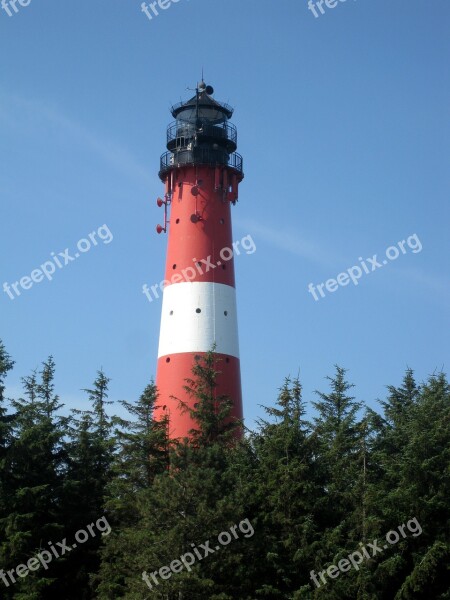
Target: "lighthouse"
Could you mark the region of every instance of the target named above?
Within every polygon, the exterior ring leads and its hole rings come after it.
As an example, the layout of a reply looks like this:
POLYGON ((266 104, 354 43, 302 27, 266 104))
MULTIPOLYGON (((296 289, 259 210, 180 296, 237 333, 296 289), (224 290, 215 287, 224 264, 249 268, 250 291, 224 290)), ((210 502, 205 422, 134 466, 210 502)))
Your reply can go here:
POLYGON ((231 211, 238 198, 238 187, 243 178, 243 159, 237 152, 237 128, 229 121, 234 111, 230 106, 213 98, 214 89, 203 81, 198 84, 193 97, 172 107, 171 112, 175 121, 169 124, 167 130, 167 151, 161 156, 159 176, 164 184, 164 198, 158 198, 157 203, 164 211, 164 222, 156 227, 158 233, 167 233, 168 237, 156 380, 159 395, 155 415, 156 419, 167 418, 169 438, 174 439, 189 437, 189 431, 196 427, 189 413, 180 407, 180 400, 192 408, 195 401, 185 391, 186 380, 192 378, 192 367, 208 352, 214 348, 217 376, 216 397, 225 396, 230 398, 233 406, 231 416, 239 420, 243 418, 231 211))

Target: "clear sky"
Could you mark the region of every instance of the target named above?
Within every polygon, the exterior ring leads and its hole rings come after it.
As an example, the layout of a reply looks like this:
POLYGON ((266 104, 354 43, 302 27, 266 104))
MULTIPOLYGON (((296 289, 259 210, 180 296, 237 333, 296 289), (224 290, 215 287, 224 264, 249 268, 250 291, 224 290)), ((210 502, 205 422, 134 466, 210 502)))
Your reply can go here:
POLYGON ((189 98, 204 66, 206 82, 215 87, 215 98, 233 104, 245 174, 238 204, 233 209, 235 240, 251 234, 257 250, 236 258, 240 340, 245 413, 249 424, 262 413, 261 404, 272 404, 285 375, 301 375, 306 400, 314 399, 314 388, 324 389, 335 362, 349 369, 357 397, 373 406, 385 395, 385 385, 399 383, 406 367, 413 367, 419 380, 448 365, 449 299, 449 86, 450 6, 447 0, 347 0, 314 15, 304 0, 178 0, 151 20, 141 11, 141 0, 31 0, 30 5, 0 11, 0 130, 1 142, 0 285, 16 282, 67 248, 72 256, 80 239, 106 225, 97 235, 98 244, 53 274, 53 279, 34 283, 18 297, 0 290, 0 337, 17 363, 6 391, 17 395, 21 379, 52 353, 57 363, 57 388, 67 407, 86 407, 81 388, 88 387, 101 366, 111 378, 111 399, 135 400, 155 373, 161 301, 148 302, 141 287, 163 280, 167 237, 154 232, 163 215, 154 200, 164 192, 157 174, 172 103, 189 98), (346 276, 318 292, 317 286, 353 268, 357 286, 346 276), (366 260, 376 254, 381 268, 366 260), (313 282, 318 300, 307 289, 313 282))

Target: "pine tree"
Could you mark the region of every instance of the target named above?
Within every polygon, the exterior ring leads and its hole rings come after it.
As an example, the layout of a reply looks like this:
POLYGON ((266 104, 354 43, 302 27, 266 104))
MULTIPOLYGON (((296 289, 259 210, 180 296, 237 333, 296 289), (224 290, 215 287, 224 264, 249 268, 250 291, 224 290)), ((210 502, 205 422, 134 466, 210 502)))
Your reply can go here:
POLYGON ((258 597, 275 598, 292 598, 292 593, 302 585, 307 585, 309 569, 311 567, 310 548, 316 541, 317 525, 314 505, 319 497, 314 460, 315 442, 310 433, 310 424, 304 417, 305 411, 300 380, 287 378, 280 390, 276 406, 263 408, 270 420, 259 420, 259 432, 252 436, 258 463, 255 475, 258 501, 258 512, 255 520, 257 532, 255 539, 256 549, 261 567, 257 576, 259 581, 254 590, 258 597))
POLYGON ((178 400, 182 411, 188 412, 195 423, 193 429, 189 432, 192 443, 197 446, 207 446, 213 443, 228 443, 235 439, 243 424, 231 418, 233 403, 232 399, 223 395, 217 396, 217 376, 220 372, 220 360, 214 352, 214 347, 205 356, 196 360, 192 369, 193 378, 187 378, 184 389, 190 399, 195 400, 194 404, 178 400))
MULTIPOLYGON (((9 446, 9 433, 11 418, 6 416, 7 411, 4 405, 5 399, 4 395, 5 387, 4 383, 7 375, 13 368, 14 362, 7 352, 1 340, 0 341, 0 452, 9 446)), ((0 453, 0 460, 2 456, 0 453)))
POLYGON ((381 402, 384 411, 383 418, 379 423, 377 442, 374 449, 377 462, 381 468, 379 475, 381 479, 376 482, 377 492, 376 506, 382 510, 382 519, 391 527, 395 527, 401 520, 409 509, 409 500, 402 485, 402 467, 405 450, 411 438, 411 429, 414 419, 415 410, 420 392, 415 380, 411 369, 407 369, 400 387, 388 386, 389 395, 386 401, 381 402))
MULTIPOLYGON (((72 540, 77 532, 105 516, 105 503, 106 489, 111 477, 111 467, 114 457, 115 439, 113 433, 113 421, 107 413, 106 407, 113 402, 107 400, 109 379, 100 369, 91 389, 85 389, 92 407, 84 411, 73 409, 71 419, 68 469, 64 491, 64 518, 66 535, 72 540)), ((62 596, 67 600, 88 600, 94 596, 89 580, 98 572, 100 563, 99 552, 102 538, 99 534, 72 552, 59 582, 62 596)))
POLYGON ((110 516, 113 532, 106 540, 101 553, 102 561, 100 574, 94 580, 99 598, 116 598, 126 594, 128 587, 127 582, 131 579, 136 580, 140 588, 141 584, 138 572, 133 567, 136 551, 149 542, 149 536, 142 526, 141 512, 143 503, 147 502, 146 493, 151 488, 156 477, 167 470, 169 458, 169 443, 167 437, 167 421, 156 422, 152 417, 157 396, 156 388, 152 382, 146 388, 136 404, 122 400, 122 405, 126 408, 133 420, 116 419, 116 432, 118 449, 112 469, 112 478, 107 488, 106 501, 106 508, 110 516))
POLYGON ((421 388, 415 382, 412 370, 407 369, 400 387, 388 386, 388 399, 382 403, 385 414, 381 417, 372 413, 371 418, 375 434, 373 446, 373 459, 374 467, 370 485, 370 511, 372 515, 372 537, 383 538, 387 532, 416 519, 422 530, 420 536, 411 534, 386 550, 373 567, 372 580, 380 599, 389 600, 395 595, 396 600, 410 598, 445 598, 447 576, 446 569, 446 559, 449 548, 448 528, 443 523, 450 523, 450 515, 448 506, 449 476, 445 466, 449 462, 450 432, 450 406, 449 386, 444 376, 431 377, 421 388))
MULTIPOLYGON (((2 558, 11 568, 23 563, 41 550, 48 550, 47 542, 57 541, 63 537, 64 528, 61 522, 62 485, 65 467, 65 419, 58 416, 57 412, 61 406, 53 384, 55 367, 53 359, 50 357, 43 365, 38 377, 36 373, 24 378, 25 399, 13 400, 12 405, 16 412, 14 416, 14 438, 11 448, 11 469, 12 475, 9 513, 5 521, 5 538, 2 544, 2 558)), ((14 583, 13 598, 19 600, 39 600, 44 597, 50 600, 59 596, 53 593, 56 569, 34 572, 14 583)))
MULTIPOLYGON (((322 570, 346 556, 357 547, 364 535, 362 528, 361 510, 362 502, 361 492, 364 470, 361 460, 364 428, 358 418, 358 413, 363 405, 348 393, 354 386, 346 380, 346 370, 337 365, 334 377, 327 377, 331 389, 329 393, 316 392, 320 399, 312 404, 319 414, 315 419, 314 436, 317 440, 318 448, 317 459, 319 479, 322 490, 322 495, 316 507, 321 539, 314 559, 316 572, 322 570)), ((315 590, 315 597, 325 597, 331 600, 360 598, 362 581, 358 581, 358 572, 353 572, 332 581, 327 577, 327 586, 315 590)))
POLYGON ((324 496, 323 500, 324 516, 330 525, 341 523, 354 507, 355 496, 354 491, 359 472, 357 458, 361 444, 361 425, 357 418, 357 414, 362 405, 347 393, 354 386, 345 380, 346 370, 336 365, 336 373, 334 377, 326 377, 330 382, 331 392, 327 394, 319 391, 315 392, 321 399, 313 404, 318 413, 315 423, 315 432, 320 447, 319 451, 323 469, 324 496))
MULTIPOLYGON (((105 550, 98 596, 103 600, 121 597, 130 599, 147 597, 174 600, 200 600, 206 597, 217 600, 225 600, 240 596, 240 575, 245 579, 245 563, 242 559, 243 540, 235 540, 232 553, 226 549, 195 564, 190 571, 185 571, 166 580, 162 579, 151 591, 142 578, 144 572, 148 574, 171 562, 192 549, 192 545, 204 543, 240 520, 244 508, 235 502, 234 483, 235 472, 229 466, 238 444, 232 430, 240 425, 230 421, 230 399, 215 397, 217 371, 214 358, 210 355, 194 366, 193 377, 186 383, 196 401, 191 413, 194 423, 191 439, 175 444, 170 454, 170 469, 164 468, 152 478, 150 487, 143 477, 148 459, 142 456, 142 446, 135 437, 127 446, 121 465, 132 466, 127 457, 132 449, 138 450, 138 470, 132 467, 133 477, 124 476, 119 489, 112 501, 123 516, 122 502, 128 502, 131 490, 135 493, 134 508, 138 521, 130 524, 130 516, 124 519, 126 526, 117 525, 105 550), (140 489, 135 482, 145 483, 146 488, 140 489), (123 491, 128 484, 129 490, 123 491)), ((164 443, 159 434, 168 427, 153 423, 152 451, 150 456, 159 456, 164 443)))
POLYGON ((5 399, 4 395, 5 387, 4 383, 8 372, 12 370, 14 362, 6 351, 6 350, 0 339, 0 519, 4 518, 5 503, 6 501, 4 485, 5 481, 3 476, 7 473, 7 465, 6 460, 8 452, 12 439, 12 416, 8 414, 5 404, 5 399))
POLYGON ((167 438, 167 423, 165 419, 156 422, 153 418, 153 413, 157 397, 157 391, 153 381, 144 390, 137 403, 120 402, 135 420, 116 419, 116 423, 120 426, 116 429, 117 441, 119 449, 113 468, 114 477, 109 486, 110 509, 119 512, 122 518, 135 522, 135 518, 128 508, 135 505, 135 494, 141 490, 150 488, 157 475, 164 472, 168 468, 169 454, 169 442, 167 438), (115 503, 114 498, 119 498, 119 502, 115 503), (130 498, 126 497, 126 493, 130 493, 130 498))
MULTIPOLYGON (((448 500, 450 496, 450 474, 448 468, 450 461, 450 385, 442 373, 429 378, 419 391, 414 387, 413 401, 408 403, 408 415, 403 415, 399 436, 404 442, 401 455, 396 462, 398 482, 398 489, 386 494, 384 507, 387 518, 391 516, 393 503, 396 502, 396 517, 400 524, 414 518, 420 523, 421 531, 420 536, 409 536, 397 544, 393 550, 398 558, 398 569, 391 574, 390 583, 391 590, 396 584, 400 589, 395 600, 437 598, 447 598, 450 549, 450 508, 448 500)), ((386 565, 383 561, 378 569, 382 572, 386 565)), ((408 392, 407 401, 412 396, 408 392)))
MULTIPOLYGON (((14 362, 6 351, 2 342, 0 340, 0 567, 5 564, 5 559, 8 555, 5 545, 2 541, 6 539, 6 520, 11 510, 11 494, 12 470, 10 456, 10 449, 13 439, 12 420, 13 416, 9 414, 5 405, 5 380, 7 375, 13 368, 14 362)), ((5 590, 5 599, 10 597, 7 590, 5 590)), ((5 585, 0 580, 0 590, 5 585)))
POLYGON ((308 422, 299 379, 285 379, 274 406, 264 407, 266 417, 242 439, 243 424, 231 419, 232 400, 218 395, 217 379, 221 364, 213 351, 196 361, 185 387, 189 402, 180 404, 194 422, 189 440, 168 440, 168 422, 153 419, 157 390, 151 382, 136 403, 122 401, 130 416, 128 420, 108 416, 108 379, 101 370, 88 393, 91 409, 73 412, 70 420, 60 416, 61 404, 54 388, 55 365, 51 356, 39 370, 22 379, 25 397, 5 403, 5 378, 14 365, 0 341, 0 567, 8 571, 60 540, 73 541, 74 534, 106 515, 112 528, 110 536, 93 538, 38 571, 7 586, 0 580, 2 600, 140 600, 147 598, 166 600, 254 600, 258 598, 295 600, 450 600, 448 585, 450 549, 450 385, 442 372, 434 375, 419 386, 408 368, 399 387, 389 386, 381 415, 370 409, 359 419, 361 404, 352 397, 344 369, 337 367, 328 393, 319 392, 314 422, 308 422), (375 539, 383 549, 381 554, 346 572, 318 587, 312 583, 311 570, 318 574, 375 539), (214 552, 166 580, 157 571, 208 541, 214 552), (252 534, 232 536, 230 543, 219 548, 217 536, 248 520, 252 534), (405 535, 383 547, 386 533, 397 531, 402 524, 405 535), (143 573, 158 575, 159 585, 146 583, 143 573))

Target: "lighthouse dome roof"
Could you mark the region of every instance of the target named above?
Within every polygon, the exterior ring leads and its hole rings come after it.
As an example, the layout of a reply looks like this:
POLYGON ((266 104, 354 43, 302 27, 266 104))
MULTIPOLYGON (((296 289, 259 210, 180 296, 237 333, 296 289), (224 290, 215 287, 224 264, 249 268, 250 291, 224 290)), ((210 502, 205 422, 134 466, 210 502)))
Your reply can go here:
POLYGON ((172 115, 177 119, 194 123, 197 118, 197 109, 199 119, 215 124, 221 123, 231 118, 233 112, 233 108, 227 104, 216 101, 211 95, 213 92, 212 88, 201 82, 195 95, 190 100, 176 104, 171 109, 172 115))

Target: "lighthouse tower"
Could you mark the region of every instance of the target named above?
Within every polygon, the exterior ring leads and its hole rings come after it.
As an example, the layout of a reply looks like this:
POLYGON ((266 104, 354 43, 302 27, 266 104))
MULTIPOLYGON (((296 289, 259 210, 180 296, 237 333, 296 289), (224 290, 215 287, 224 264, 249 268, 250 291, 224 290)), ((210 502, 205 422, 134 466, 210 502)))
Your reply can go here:
POLYGON ((192 366, 214 346, 218 370, 216 396, 229 396, 233 403, 232 416, 242 420, 242 403, 231 214, 231 206, 238 200, 238 186, 244 177, 242 157, 237 153, 237 129, 229 121, 234 110, 228 105, 218 102, 212 96, 215 90, 201 81, 191 99, 173 106, 171 112, 175 120, 167 129, 167 151, 161 157, 159 176, 165 185, 164 199, 158 198, 157 205, 164 208, 164 225, 157 225, 157 233, 168 232, 168 239, 156 382, 159 394, 155 418, 167 417, 170 439, 188 437, 191 429, 195 426, 188 412, 180 409, 178 399, 190 405, 195 401, 186 394, 184 387, 188 378, 192 378, 192 366))

